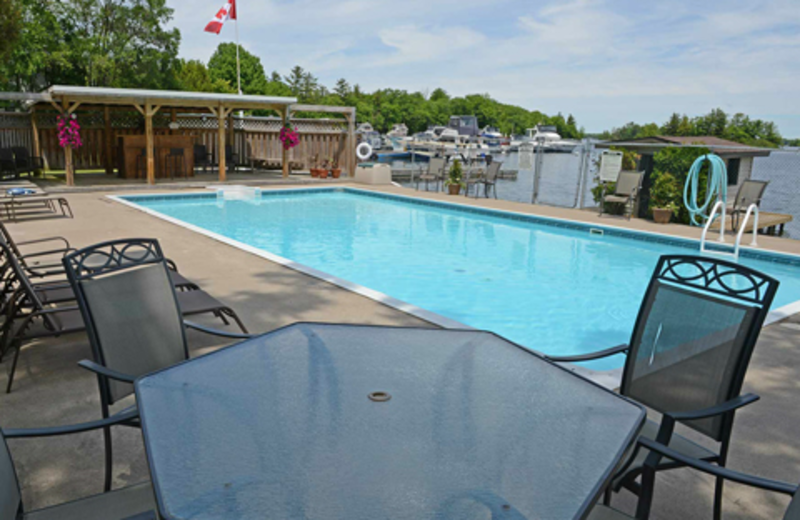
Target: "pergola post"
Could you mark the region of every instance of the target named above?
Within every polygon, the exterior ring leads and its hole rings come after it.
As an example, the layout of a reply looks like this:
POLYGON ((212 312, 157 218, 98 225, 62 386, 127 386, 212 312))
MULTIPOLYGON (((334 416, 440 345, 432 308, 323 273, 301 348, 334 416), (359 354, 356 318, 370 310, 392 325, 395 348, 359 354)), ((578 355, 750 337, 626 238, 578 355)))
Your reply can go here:
POLYGON ((42 155, 41 150, 40 139, 36 117, 36 110, 35 105, 31 107, 31 127, 34 153, 33 154, 34 156, 42 158, 42 165, 44 169, 46 166, 45 159, 42 155))
POLYGON ((147 162, 147 180, 148 184, 155 184, 155 163, 154 142, 154 138, 152 117, 155 112, 152 105, 147 102, 144 107, 145 125, 146 152, 147 162))
MULTIPOLYGON (((282 158, 282 178, 289 178, 289 164, 288 151, 281 142, 282 158)), ((290 116, 290 112, 289 107, 285 107, 283 111, 283 125, 289 123, 290 116)))
POLYGON ((225 146, 226 142, 226 129, 225 124, 227 116, 231 113, 233 109, 226 109, 224 106, 220 105, 216 111, 213 107, 209 107, 211 111, 217 115, 218 119, 218 173, 220 182, 225 182, 227 178, 225 146))
MULTIPOLYGON (((75 183, 74 178, 74 172, 72 146, 69 145, 64 148, 65 158, 65 173, 67 186, 74 186, 75 183)), ((69 102, 65 99, 62 102, 63 107, 59 107, 62 117, 70 118, 72 110, 70 110, 69 102)), ((74 108, 78 108, 76 104, 74 108)))

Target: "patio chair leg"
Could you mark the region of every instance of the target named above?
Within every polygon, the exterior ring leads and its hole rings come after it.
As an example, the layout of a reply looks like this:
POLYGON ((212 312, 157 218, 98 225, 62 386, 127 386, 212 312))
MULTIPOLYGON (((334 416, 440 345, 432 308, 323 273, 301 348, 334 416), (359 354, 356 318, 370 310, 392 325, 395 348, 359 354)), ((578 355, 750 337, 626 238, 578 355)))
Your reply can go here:
POLYGON ((713 512, 713 516, 714 520, 721 520, 722 516, 722 498, 724 483, 724 479, 720 477, 717 477, 715 487, 715 492, 713 512))
POLYGON ((15 347, 11 347, 15 350, 8 373, 8 380, 6 389, 6 393, 10 394, 12 387, 16 368, 20 352, 20 346, 18 345, 15 347))
POLYGON ((608 506, 612 505, 611 504, 612 494, 612 490, 609 486, 605 491, 604 493, 603 500, 603 505, 608 506))
POLYGON ((232 318, 237 324, 243 333, 248 334, 249 332, 234 310, 230 308, 222 309, 222 313, 228 314, 228 316, 232 318))
POLYGON ((104 492, 110 492, 112 484, 113 464, 112 441, 110 427, 105 427, 103 430, 105 450, 105 469, 104 492))

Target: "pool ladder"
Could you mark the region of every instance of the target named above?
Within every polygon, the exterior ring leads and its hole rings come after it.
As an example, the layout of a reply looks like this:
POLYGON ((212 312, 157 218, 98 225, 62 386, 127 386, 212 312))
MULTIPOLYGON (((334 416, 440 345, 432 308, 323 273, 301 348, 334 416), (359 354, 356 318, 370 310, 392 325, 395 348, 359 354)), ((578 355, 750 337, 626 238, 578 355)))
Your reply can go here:
POLYGON ((716 249, 710 250, 706 248, 707 236, 708 231, 713 223, 717 214, 720 213, 720 234, 717 242, 725 243, 726 208, 724 203, 720 200, 715 205, 703 229, 701 236, 701 245, 700 249, 701 253, 731 256, 736 262, 738 260, 741 241, 751 215, 753 216, 753 236, 750 245, 752 247, 757 247, 758 222, 759 218, 759 207, 754 203, 749 205, 744 218, 737 233, 734 245, 733 250, 729 252, 716 249))

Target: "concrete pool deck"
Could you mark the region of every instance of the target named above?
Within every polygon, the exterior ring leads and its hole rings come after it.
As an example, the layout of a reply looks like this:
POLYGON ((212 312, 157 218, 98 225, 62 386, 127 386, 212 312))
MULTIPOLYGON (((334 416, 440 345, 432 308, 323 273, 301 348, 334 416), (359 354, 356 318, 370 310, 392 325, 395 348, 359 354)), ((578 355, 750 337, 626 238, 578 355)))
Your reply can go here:
MULTIPOLYGON (((168 256, 175 260, 182 273, 237 310, 252 332, 264 332, 295 321, 321 321, 426 326, 425 322, 369 299, 234 248, 109 200, 105 195, 118 193, 111 190, 65 194, 75 211, 75 219, 39 218, 36 214, 7 226, 18 241, 62 234, 76 247, 120 237, 153 237, 160 240, 168 256)), ((750 367, 744 390, 760 394, 763 400, 738 413, 729 466, 766 477, 800 482, 800 410, 795 404, 800 388, 800 366, 795 357, 800 336, 800 319, 792 318, 764 329, 750 367)), ((58 425, 94 419, 100 415, 96 378, 76 366, 78 360, 91 356, 85 335, 75 335, 33 344, 23 349, 13 393, 0 396, 0 426, 9 427, 58 425)), ((101 491, 102 483, 102 437, 95 432, 60 438, 10 441, 28 509, 36 508, 101 491)), ((684 469, 659 475, 653 519, 711 517, 712 479, 684 469)), ((660 226, 650 222, 598 216, 590 212, 481 199, 469 199, 392 187, 358 187, 580 221, 699 238, 699 229, 674 225, 660 226)), ((729 484, 725 497, 725 518, 780 518, 787 499, 729 484)), ((115 433, 115 487, 147 479, 147 470, 138 430, 116 428, 115 433)), ((800 242, 772 237, 759 237, 760 247, 800 255, 800 242)), ((190 347, 194 356, 217 346, 216 340, 190 332, 190 347)), ((633 501, 624 493, 613 503, 629 511, 633 501)), ((158 186, 141 192, 158 192, 158 186)))

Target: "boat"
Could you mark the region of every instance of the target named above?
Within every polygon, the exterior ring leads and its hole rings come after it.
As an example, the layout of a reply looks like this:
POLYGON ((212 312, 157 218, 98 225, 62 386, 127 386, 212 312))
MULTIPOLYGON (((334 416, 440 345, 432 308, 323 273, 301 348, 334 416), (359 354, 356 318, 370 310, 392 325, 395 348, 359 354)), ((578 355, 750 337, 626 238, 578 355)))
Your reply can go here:
POLYGON ((466 116, 462 115, 460 116, 451 116, 448 124, 448 128, 454 130, 459 135, 473 137, 477 138, 480 133, 476 116, 466 116))
POLYGON ((373 150, 380 150, 383 146, 383 141, 379 132, 375 131, 370 123, 361 123, 356 129, 356 133, 359 137, 361 142, 366 142, 371 146, 373 150))
POLYGON ((570 153, 580 144, 579 141, 562 139, 555 125, 541 125, 541 124, 526 130, 526 134, 512 141, 509 148, 512 151, 518 151, 521 144, 526 143, 532 143, 537 146, 541 146, 545 153, 570 153))
POLYGON ((405 151, 408 143, 411 139, 408 135, 408 128, 405 124, 402 123, 398 124, 394 124, 391 129, 384 137, 384 148, 397 152, 405 151))

